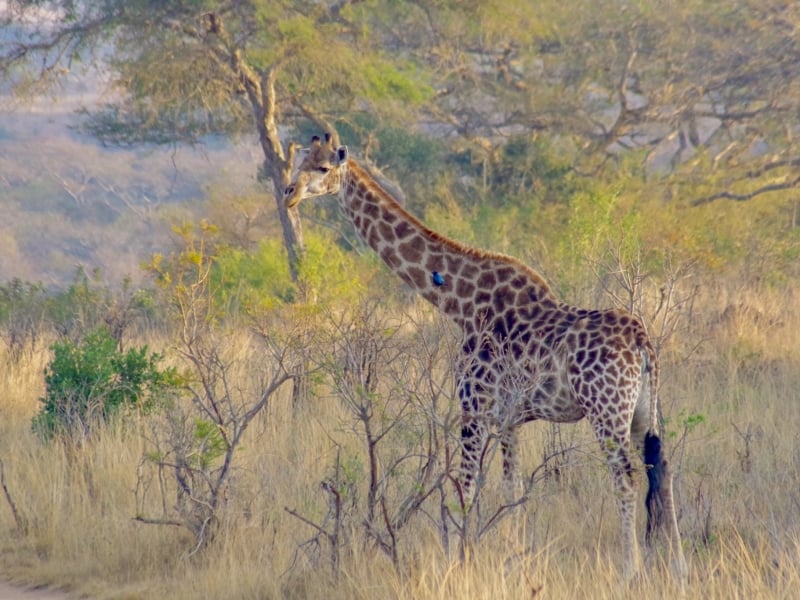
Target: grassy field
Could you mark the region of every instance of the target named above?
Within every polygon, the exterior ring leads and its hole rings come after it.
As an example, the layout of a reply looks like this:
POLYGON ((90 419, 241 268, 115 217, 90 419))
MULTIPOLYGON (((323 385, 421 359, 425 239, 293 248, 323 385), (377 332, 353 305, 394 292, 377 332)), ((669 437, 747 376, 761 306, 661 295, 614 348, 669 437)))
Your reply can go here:
MULTIPOLYGON (((610 478, 586 422, 555 429, 543 422, 524 426, 522 466, 530 474, 554 445, 571 448, 565 460, 543 471, 528 503, 514 510, 476 542, 465 562, 443 551, 439 501, 432 495, 397 535, 395 560, 372 543, 362 527, 365 487, 364 444, 352 408, 330 382, 320 380, 301 403, 293 405, 288 387, 280 389, 250 426, 237 453, 217 536, 203 551, 194 552, 195 541, 184 527, 143 523, 134 519, 175 501, 170 482, 143 476, 155 423, 164 416, 128 416, 80 446, 41 442, 31 432, 30 421, 44 392, 42 373, 50 357, 47 350, 37 350, 17 362, 0 352, 0 447, 6 494, 0 501, 0 576, 21 582, 56 586, 82 597, 124 599, 408 598, 677 598, 797 598, 800 581, 800 324, 797 294, 742 294, 705 301, 701 319, 663 356, 661 398, 667 425, 667 446, 676 475, 676 497, 690 576, 684 588, 672 578, 659 550, 646 554, 644 574, 629 584, 621 583, 617 512, 610 478), (331 546, 311 523, 328 527, 328 500, 320 483, 329 480, 338 456, 352 458, 352 496, 345 505, 337 567, 333 569, 331 546)), ((243 369, 232 374, 243 390, 260 360, 238 338, 229 340, 243 369)), ((486 506, 498 505, 498 467, 494 467, 485 494, 486 506)), ((405 351, 419 357, 420 349, 411 344, 405 351)), ((419 324, 406 324, 412 340, 419 324)), ((639 513, 639 532, 643 538, 644 518, 639 513)))

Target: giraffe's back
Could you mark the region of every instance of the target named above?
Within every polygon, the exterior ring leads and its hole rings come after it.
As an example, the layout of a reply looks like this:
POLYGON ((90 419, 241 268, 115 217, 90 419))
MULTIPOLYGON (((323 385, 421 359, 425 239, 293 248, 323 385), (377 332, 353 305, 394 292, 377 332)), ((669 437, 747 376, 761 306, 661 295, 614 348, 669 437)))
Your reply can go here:
POLYGON ((516 310, 510 305, 492 319, 493 326, 481 336, 468 336, 464 349, 475 367, 473 371, 486 387, 485 393, 496 400, 492 412, 495 420, 509 424, 541 419, 553 422, 574 422, 593 412, 602 411, 610 398, 631 402, 632 411, 639 394, 644 366, 642 341, 647 339, 641 322, 624 311, 615 309, 603 310, 586 310, 559 303, 544 310, 516 310), (468 343, 476 339, 483 339, 481 344, 468 343))

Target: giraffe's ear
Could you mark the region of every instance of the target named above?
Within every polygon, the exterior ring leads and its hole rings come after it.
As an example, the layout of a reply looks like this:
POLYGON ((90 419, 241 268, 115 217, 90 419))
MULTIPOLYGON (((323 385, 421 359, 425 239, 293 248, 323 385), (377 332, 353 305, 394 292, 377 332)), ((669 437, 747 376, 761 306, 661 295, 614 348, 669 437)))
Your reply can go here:
POLYGON ((335 131, 334 133, 326 132, 324 135, 325 139, 325 143, 330 145, 332 147, 336 147, 340 144, 339 140, 338 135, 335 131))
POLYGON ((337 150, 337 160, 340 165, 346 161, 348 157, 348 151, 347 146, 340 146, 337 150))

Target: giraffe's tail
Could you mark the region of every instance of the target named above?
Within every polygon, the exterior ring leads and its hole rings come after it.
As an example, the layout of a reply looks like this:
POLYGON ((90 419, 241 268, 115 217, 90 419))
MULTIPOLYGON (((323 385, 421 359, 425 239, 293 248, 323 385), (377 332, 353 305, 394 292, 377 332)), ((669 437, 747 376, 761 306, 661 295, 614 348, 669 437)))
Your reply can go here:
POLYGON ((649 393, 650 424, 644 438, 643 449, 643 456, 647 471, 648 483, 648 490, 646 498, 647 517, 646 540, 650 544, 653 535, 663 529, 668 536, 674 571, 681 579, 685 579, 688 573, 688 569, 683 551, 680 533, 677 522, 677 513, 674 500, 673 478, 669 462, 665 459, 659 432, 658 389, 659 370, 657 357, 651 344, 647 341, 642 343, 646 357, 646 368, 649 373, 649 393))
POLYGON ((649 485, 646 501, 646 507, 648 513, 646 535, 646 540, 649 545, 652 541, 652 537, 658 530, 665 528, 670 547, 672 566, 675 573, 681 580, 685 580, 688 575, 688 568, 683 551, 680 533, 677 522, 677 515, 674 500, 672 475, 668 462, 664 459, 660 437, 652 432, 648 432, 645 436, 643 452, 646 466, 649 485))
POLYGON ((648 431, 645 435, 643 450, 643 456, 647 471, 648 487, 646 499, 647 516, 646 541, 650 541, 652 535, 663 526, 665 515, 665 510, 662 491, 665 485, 671 484, 667 479, 666 462, 663 456, 661 440, 655 432, 648 431))
POLYGON ((647 522, 646 537, 648 541, 656 530, 660 529, 664 521, 664 506, 662 490, 670 483, 666 480, 668 473, 663 454, 661 440, 659 436, 658 409, 658 388, 659 368, 657 356, 643 326, 638 331, 637 341, 643 357, 643 368, 646 378, 649 414, 647 430, 644 437, 643 448, 643 457, 647 472, 648 482, 648 490, 646 500, 646 505, 648 516, 647 522))

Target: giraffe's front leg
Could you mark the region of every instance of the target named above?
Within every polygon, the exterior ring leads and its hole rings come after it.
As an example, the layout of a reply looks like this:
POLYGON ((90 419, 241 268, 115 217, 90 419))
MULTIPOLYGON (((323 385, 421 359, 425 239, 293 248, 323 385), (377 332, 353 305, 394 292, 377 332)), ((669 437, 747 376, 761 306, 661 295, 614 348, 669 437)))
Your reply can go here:
POLYGON ((461 424, 461 464, 459 482, 460 486, 461 500, 465 508, 469 508, 472 504, 478 491, 483 460, 487 445, 489 432, 487 419, 478 397, 475 393, 475 384, 467 375, 459 379, 457 386, 462 411, 461 424))
POLYGON ((461 444, 461 468, 460 477, 461 497, 464 507, 468 508, 472 505, 481 482, 482 463, 488 440, 488 427, 485 418, 472 409, 462 411, 461 444))

